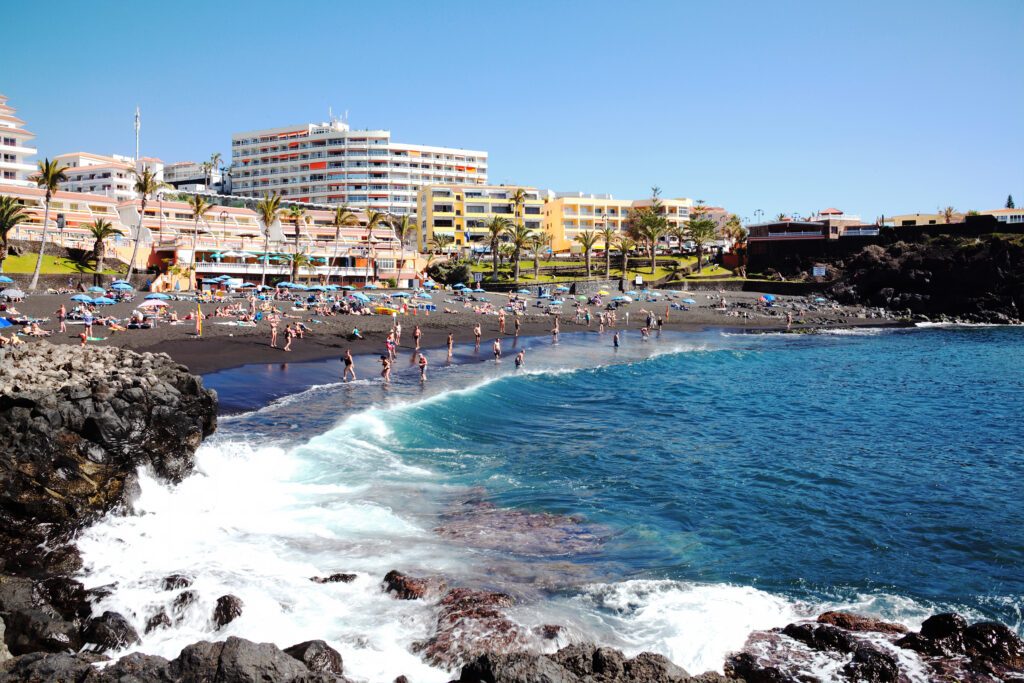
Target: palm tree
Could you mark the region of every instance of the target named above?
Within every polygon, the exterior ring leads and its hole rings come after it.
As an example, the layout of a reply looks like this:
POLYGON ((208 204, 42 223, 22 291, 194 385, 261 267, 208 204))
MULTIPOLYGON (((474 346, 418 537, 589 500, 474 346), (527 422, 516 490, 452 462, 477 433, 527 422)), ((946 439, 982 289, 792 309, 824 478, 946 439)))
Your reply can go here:
POLYGON ((367 235, 366 239, 368 252, 372 270, 373 279, 377 280, 377 271, 375 255, 373 252, 374 247, 373 238, 373 231, 378 228, 387 221, 387 215, 381 211, 366 210, 367 226, 367 235))
POLYGON ((492 280, 497 282, 498 278, 499 261, 498 246, 502 238, 506 233, 511 224, 508 219, 502 216, 494 216, 487 225, 492 261, 492 280))
POLYGON ((313 259, 308 254, 295 253, 292 258, 292 282, 298 282, 298 274, 303 267, 307 268, 309 274, 307 278, 307 283, 311 281, 314 266, 315 268, 313 259))
POLYGON ((527 199, 527 192, 522 188, 516 188, 509 199, 512 206, 514 217, 521 220, 523 208, 527 199))
POLYGON ((280 212, 281 196, 276 193, 271 194, 265 194, 263 198, 256 204, 256 212, 259 219, 264 225, 264 245, 262 257, 263 264, 261 282, 261 287, 266 285, 267 266, 269 259, 269 243, 271 226, 279 217, 280 212))
MULTIPOLYGON (((335 236, 334 261, 337 261, 340 242, 340 230, 344 227, 358 226, 358 218, 356 214, 348 208, 342 206, 336 208, 332 220, 332 224, 335 228, 335 236)), ((328 275, 328 282, 332 274, 329 270, 328 275)))
POLYGON ((528 247, 533 231, 520 224, 509 227, 506 232, 509 243, 512 248, 513 254, 514 282, 518 285, 520 277, 520 263, 522 250, 528 247))
POLYGON ((199 225, 200 220, 203 219, 212 206, 203 196, 197 194, 188 196, 187 202, 194 214, 194 228, 192 244, 191 275, 190 279, 192 284, 194 284, 197 265, 197 245, 199 225))
POLYGON ((93 252, 96 263, 95 273, 96 271, 97 282, 102 282, 102 278, 104 267, 106 245, 105 241, 109 238, 114 236, 123 234, 121 230, 116 228, 106 219, 98 218, 88 228, 89 232, 94 240, 93 252))
POLYGON ((212 182, 212 172, 218 170, 219 163, 222 157, 221 152, 215 152, 211 154, 208 164, 210 169, 210 173, 207 177, 208 185, 212 182))
POLYGON ((688 230, 686 225, 680 224, 669 226, 667 233, 669 235, 677 240, 680 252, 682 253, 684 243, 688 237, 688 230))
POLYGON ((0 273, 3 273, 3 262, 7 258, 9 249, 9 233, 20 224, 28 220, 29 216, 24 210, 23 205, 13 196, 0 196, 0 273))
POLYGON ((591 252, 593 248, 598 241, 600 237, 598 232, 591 230, 579 231, 574 240, 583 246, 586 272, 586 277, 589 278, 591 274, 591 252))
POLYGON ((133 273, 139 245, 141 239, 146 206, 149 198, 168 185, 158 180, 150 167, 143 167, 142 172, 134 171, 136 179, 134 189, 141 199, 141 207, 139 215, 139 220, 135 236, 132 254, 129 264, 127 279, 130 280, 133 273))
POLYGON ((400 279, 405 262, 405 250, 407 241, 417 227, 416 223, 412 220, 407 213, 399 217, 394 218, 391 222, 391 226, 395 237, 400 242, 401 258, 398 273, 400 279))
POLYGON ((953 206, 948 206, 941 210, 940 214, 943 218, 945 224, 949 224, 954 222, 956 211, 953 206))
POLYGON ((629 255, 637 246, 637 242, 626 234, 618 239, 617 245, 622 255, 622 263, 621 280, 624 286, 628 276, 628 261, 629 255))
POLYGON ((53 193, 58 189, 61 182, 66 180, 65 171, 67 167, 54 160, 46 159, 38 162, 38 169, 34 178, 38 187, 45 190, 45 203, 43 223, 43 230, 36 264, 29 287, 30 290, 36 290, 38 283, 44 254, 50 207, 53 193))
POLYGON ((691 214, 690 220, 688 224, 687 234, 688 238, 694 242, 697 253, 697 258, 698 272, 702 272, 704 246, 715 239, 717 235, 717 226, 714 220, 708 217, 705 209, 702 205, 698 205, 691 214))
POLYGON ((784 222, 789 220, 789 217, 784 213, 780 213, 776 215, 775 220, 778 222, 784 222))
POLYGON ((550 235, 546 232, 535 232, 530 240, 529 246, 533 254, 534 262, 534 281, 539 280, 540 254, 543 249, 550 243, 550 235))
POLYGON ((429 242, 428 246, 434 250, 438 254, 447 252, 448 249, 454 241, 454 237, 444 233, 434 233, 429 242))
POLYGON ((603 243, 605 251, 605 279, 610 281, 611 254, 610 254, 613 242, 617 234, 615 229, 606 223, 598 233, 603 243))
MULTIPOLYGON (((308 223, 308 217, 305 208, 298 205, 293 205, 288 207, 287 214, 288 219, 293 221, 295 225, 294 240, 295 254, 299 255, 299 246, 302 224, 308 223)), ((292 262, 291 278, 294 283, 297 279, 298 273, 298 268, 296 260, 293 257, 292 262)))

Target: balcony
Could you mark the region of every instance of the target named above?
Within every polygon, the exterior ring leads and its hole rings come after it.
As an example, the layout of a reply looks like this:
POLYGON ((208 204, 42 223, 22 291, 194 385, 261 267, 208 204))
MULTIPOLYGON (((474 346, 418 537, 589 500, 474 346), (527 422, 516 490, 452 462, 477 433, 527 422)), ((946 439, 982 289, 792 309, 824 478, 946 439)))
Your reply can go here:
MULTIPOLYGON (((222 263, 201 261, 196 264, 196 271, 200 273, 214 273, 245 276, 261 276, 264 271, 264 266, 260 263, 222 263)), ((332 275, 342 277, 363 277, 372 276, 373 272, 371 268, 317 266, 312 268, 304 267, 300 268, 300 277, 308 275, 332 275)), ((291 264, 277 264, 271 263, 266 266, 266 274, 280 275, 291 274, 291 264)))

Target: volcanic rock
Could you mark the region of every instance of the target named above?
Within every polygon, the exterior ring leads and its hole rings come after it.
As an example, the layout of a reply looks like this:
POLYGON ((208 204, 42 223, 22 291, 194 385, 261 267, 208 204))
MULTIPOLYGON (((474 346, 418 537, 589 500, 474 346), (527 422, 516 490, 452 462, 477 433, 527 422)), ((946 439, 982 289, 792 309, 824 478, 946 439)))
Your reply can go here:
POLYGON ((837 611, 828 611, 818 616, 817 622, 834 626, 850 631, 859 632, 904 633, 908 631, 907 627, 901 624, 887 622, 847 612, 837 611))
POLYGON ((450 669, 485 652, 507 653, 525 649, 528 644, 527 632, 505 616, 502 610, 515 604, 513 598, 506 594, 462 588, 457 588, 448 592, 438 604, 440 608, 435 633, 431 638, 413 644, 412 651, 419 652, 430 663, 450 669))
POLYGON ((397 599, 408 600, 421 599, 441 593, 447 585, 441 578, 419 578, 407 576, 396 570, 392 570, 385 575, 382 585, 382 589, 397 599))
POLYGON ((805 624, 790 624, 783 629, 783 633, 806 644, 813 649, 827 651, 831 650, 846 653, 853 652, 857 647, 857 640, 846 631, 831 625, 816 625, 804 623, 805 624))
POLYGON ((217 628, 221 628, 231 622, 242 614, 244 604, 242 600, 236 596, 229 594, 218 598, 213 615, 213 621, 217 628))
POLYGON ((164 591, 171 591, 189 587, 192 585, 192 578, 182 574, 172 574, 164 578, 162 584, 164 591))
POLYGON ((85 642, 92 645, 89 650, 100 653, 104 653, 110 650, 116 650, 141 642, 138 634, 125 617, 115 612, 105 611, 102 615, 91 620, 83 633, 83 638, 85 642))
POLYGON ((330 673, 341 675, 343 671, 343 663, 341 655, 322 640, 313 640, 297 644, 285 649, 284 652, 290 656, 302 662, 310 671, 330 673))
POLYGON ((843 667, 843 673, 852 680, 865 683, 895 683, 899 676, 899 671, 895 657, 868 645, 862 644, 857 648, 851 661, 843 667))
MULTIPOLYGON (((330 583, 350 583, 357 578, 356 574, 348 573, 335 573, 325 577, 311 577, 310 581, 321 584, 330 583)), ((387 577, 385 577, 385 581, 387 581, 387 577)))
POLYGON ((301 662, 285 653, 270 643, 256 643, 238 638, 232 637, 223 642, 202 641, 185 647, 177 658, 169 663, 166 671, 173 679, 203 681, 290 681, 310 673, 309 669, 301 662))
POLYGON ((148 634, 157 629, 162 628, 167 628, 172 626, 172 622, 163 608, 161 608, 157 613, 150 617, 147 621, 145 629, 145 633, 148 634))
POLYGON ((0 616, 5 622, 5 642, 12 655, 20 655, 38 651, 59 652, 79 649, 81 645, 81 623, 76 619, 66 619, 60 612, 47 602, 29 578, 0 575, 0 616))

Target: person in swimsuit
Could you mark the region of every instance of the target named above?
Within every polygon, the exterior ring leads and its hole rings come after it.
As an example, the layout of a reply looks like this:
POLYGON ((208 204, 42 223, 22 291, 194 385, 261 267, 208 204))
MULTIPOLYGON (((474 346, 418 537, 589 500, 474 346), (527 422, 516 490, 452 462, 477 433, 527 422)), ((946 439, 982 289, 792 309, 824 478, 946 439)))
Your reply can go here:
POLYGON ((342 359, 344 366, 343 381, 347 381, 350 374, 353 381, 356 380, 356 374, 354 370, 354 361, 350 349, 346 349, 345 353, 342 359))
POLYGON ((59 330, 62 334, 67 332, 66 326, 66 322, 67 316, 66 307, 62 304, 56 313, 58 318, 59 324, 59 330))
POLYGON ((475 339, 475 344, 476 350, 479 350, 481 341, 482 333, 480 324, 475 324, 473 330, 474 335, 475 339))
POLYGON ((516 313, 514 319, 514 337, 518 337, 520 332, 521 322, 518 313, 516 313))
POLYGON ((516 355, 514 360, 516 369, 518 369, 522 367, 524 363, 525 350, 520 350, 516 355))
POLYGON ((500 338, 495 338, 492 347, 493 353, 496 361, 500 361, 502 353, 501 347, 500 338))
POLYGON ((382 366, 381 376, 383 379, 384 383, 390 382, 391 360, 389 356, 383 355, 379 358, 382 366))
POLYGON ((453 334, 449 333, 447 337, 447 358, 450 363, 453 357, 453 347, 454 343, 453 334))
POLYGON ((276 315, 270 317, 271 343, 271 348, 277 348, 278 325, 279 319, 276 315))
POLYGON ((416 325, 414 329, 414 334, 413 332, 415 346, 415 350, 418 351, 420 348, 420 344, 422 333, 420 326, 416 325))
POLYGON ((552 342, 557 344, 559 332, 559 318, 555 317, 553 326, 551 331, 552 333, 552 342))
POLYGON ((420 353, 418 357, 418 364, 420 372, 420 381, 425 383, 426 379, 426 372, 428 363, 427 359, 424 354, 420 353))
POLYGON ((617 332, 616 331, 613 337, 613 345, 615 349, 619 348, 620 342, 619 333, 617 332))
POLYGON ((283 350, 287 352, 291 350, 291 345, 296 333, 292 325, 289 324, 286 328, 285 333, 286 342, 283 350))

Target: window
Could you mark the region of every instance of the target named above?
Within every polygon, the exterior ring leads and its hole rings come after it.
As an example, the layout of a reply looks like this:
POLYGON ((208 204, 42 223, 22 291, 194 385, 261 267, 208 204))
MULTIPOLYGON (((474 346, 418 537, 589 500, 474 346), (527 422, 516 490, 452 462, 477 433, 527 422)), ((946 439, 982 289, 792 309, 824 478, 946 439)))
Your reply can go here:
POLYGON ((482 204, 466 204, 466 214, 479 213, 487 213, 486 207, 482 204))
POLYGON ((542 212, 539 206, 525 206, 524 209, 524 213, 530 215, 538 215, 542 212))
POLYGON ((436 228, 441 227, 445 227, 449 228, 454 226, 453 219, 449 218, 435 218, 432 226, 436 228))

